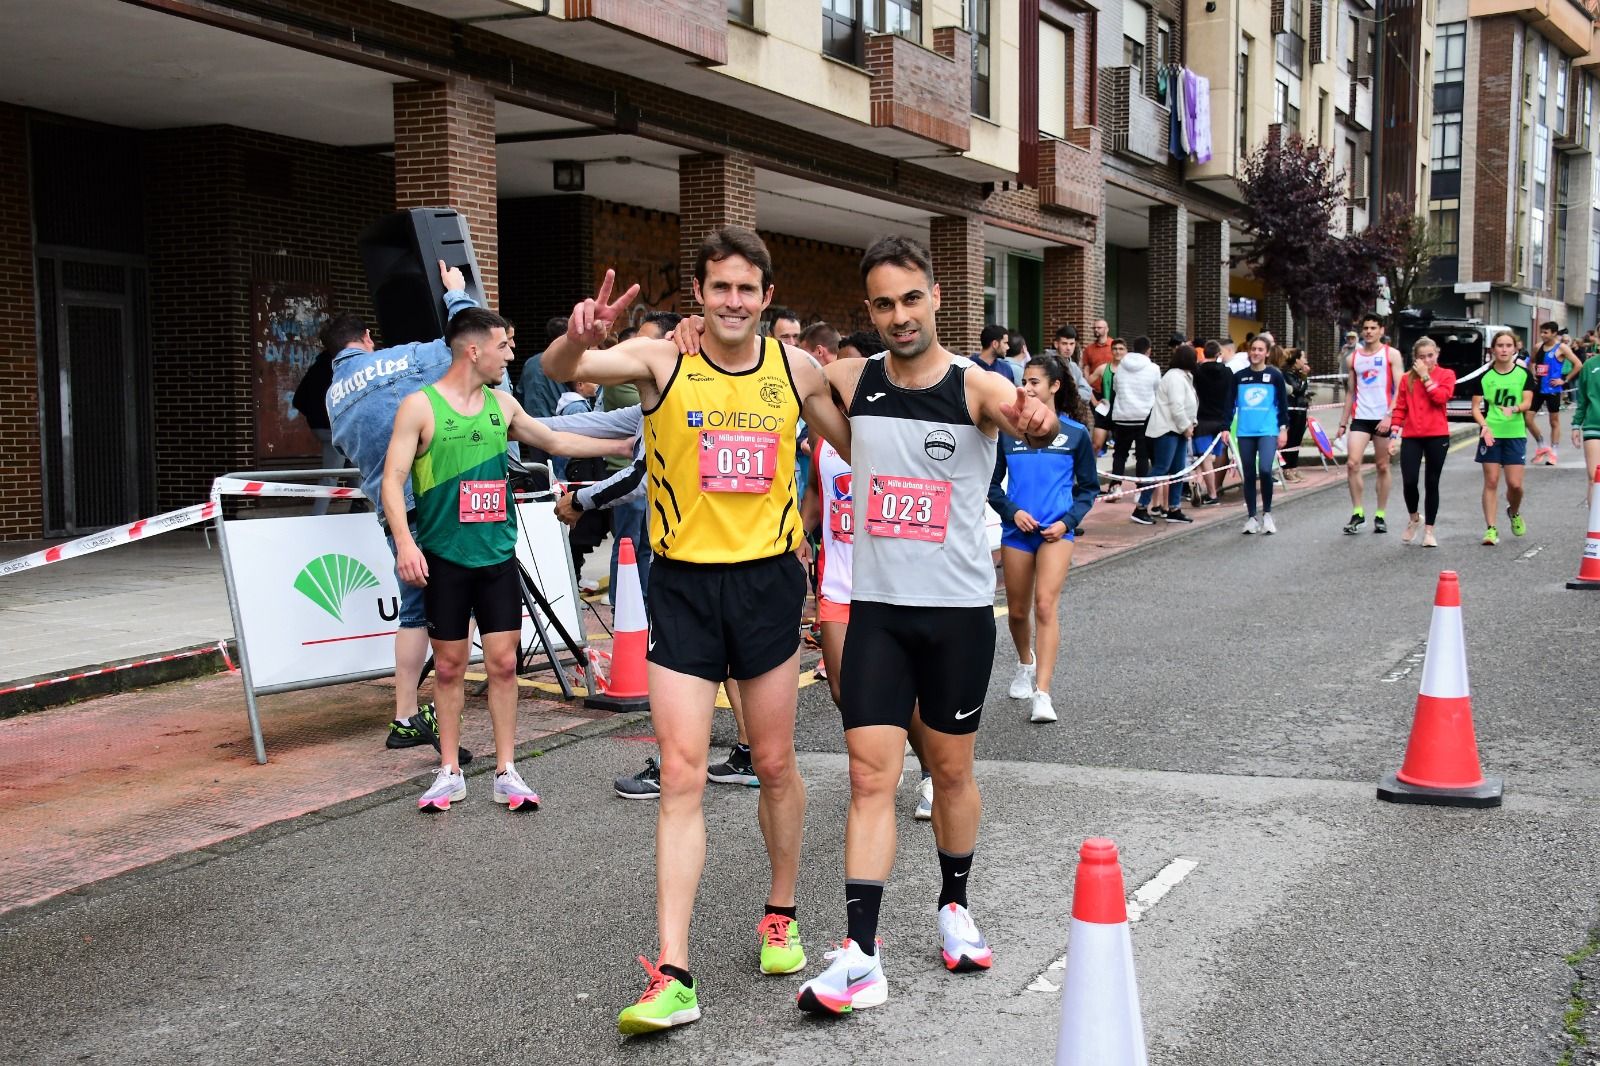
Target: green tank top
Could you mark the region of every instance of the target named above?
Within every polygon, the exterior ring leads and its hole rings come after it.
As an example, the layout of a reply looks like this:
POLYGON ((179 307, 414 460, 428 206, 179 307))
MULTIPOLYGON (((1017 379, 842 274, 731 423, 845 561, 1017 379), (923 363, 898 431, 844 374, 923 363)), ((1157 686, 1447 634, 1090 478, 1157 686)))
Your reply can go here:
POLYGON ((1484 399, 1484 411, 1487 428, 1496 440, 1526 439, 1527 434, 1526 423, 1522 412, 1507 416, 1501 412, 1501 407, 1515 407, 1521 403, 1523 391, 1532 391, 1536 388, 1532 377, 1525 368, 1514 364, 1510 372, 1502 374, 1491 368, 1480 377, 1480 391, 1484 399))
POLYGON ((414 459, 411 475, 416 508, 417 541, 425 551, 467 568, 485 567, 503 562, 514 556, 517 535, 514 504, 510 501, 507 485, 507 428, 501 406, 488 386, 483 387, 483 406, 478 414, 469 416, 458 413, 431 384, 421 390, 431 405, 434 421, 432 440, 427 450, 414 459))

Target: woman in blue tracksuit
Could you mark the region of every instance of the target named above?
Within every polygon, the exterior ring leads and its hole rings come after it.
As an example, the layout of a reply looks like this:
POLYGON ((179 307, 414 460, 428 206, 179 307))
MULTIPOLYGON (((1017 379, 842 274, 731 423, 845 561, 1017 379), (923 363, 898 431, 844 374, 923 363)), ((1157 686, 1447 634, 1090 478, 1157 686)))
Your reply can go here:
POLYGON ((1039 449, 1002 434, 988 499, 1002 519, 1002 559, 1008 606, 1008 624, 1019 658, 1019 668, 1008 692, 1012 698, 1030 700, 1032 722, 1056 722, 1049 686, 1060 641, 1058 611, 1060 595, 1070 565, 1076 528, 1091 508, 1099 488, 1094 451, 1086 424, 1088 413, 1059 358, 1053 354, 1034 357, 1024 367, 1022 387, 1029 395, 1054 404, 1060 416, 1060 431, 1051 443, 1039 449), (1038 639, 1030 634, 1030 621, 1038 639))
POLYGON ((1275 364, 1282 362, 1281 351, 1258 336, 1249 347, 1249 365, 1235 373, 1235 434, 1248 517, 1242 533, 1271 535, 1277 531, 1272 515, 1273 489, 1272 469, 1275 452, 1286 445, 1289 409, 1286 380, 1275 364), (1259 478, 1262 512, 1257 518, 1257 484, 1259 478), (1268 360, 1275 352, 1277 356, 1270 365, 1268 360))

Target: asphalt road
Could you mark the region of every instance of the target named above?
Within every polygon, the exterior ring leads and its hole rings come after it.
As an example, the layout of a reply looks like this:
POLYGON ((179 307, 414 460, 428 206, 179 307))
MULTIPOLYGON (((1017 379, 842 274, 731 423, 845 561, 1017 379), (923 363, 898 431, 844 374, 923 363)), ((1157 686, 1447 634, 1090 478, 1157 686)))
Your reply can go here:
MULTIPOLYGON (((570 744, 523 765, 547 809, 515 818, 488 801, 489 778, 471 777, 469 799, 441 818, 418 816, 408 787, 258 833, 0 924, 0 1063, 900 1063, 1050 1063, 1060 997, 1028 987, 1064 951, 1076 846, 1086 835, 1111 835, 1121 846, 1129 892, 1179 856, 1199 864, 1132 931, 1151 1062, 1167 1064, 1553 1064, 1574 974, 1566 960, 1600 919, 1600 727, 1598 723, 1600 597, 1569 591, 1585 527, 1582 470, 1529 470, 1528 536, 1483 549, 1471 452, 1456 452, 1447 466, 1440 549, 1401 548, 1398 534, 1341 536, 1349 502, 1339 488, 1285 504, 1275 538, 1242 538, 1230 522, 1073 574, 1065 597, 1064 658, 1053 688, 1061 723, 1035 727, 1004 693, 1015 657, 1003 630, 979 747, 986 819, 972 879, 973 910, 997 951, 992 973, 956 978, 938 964, 932 831, 909 820, 913 775, 882 927, 892 994, 886 1006, 829 1024, 798 1013, 791 998, 801 979, 755 975, 755 932, 766 880, 752 790, 711 785, 707 805, 711 850, 695 930, 703 1021, 662 1038, 622 1041, 612 1019, 644 986, 634 955, 653 951, 653 806, 615 800, 608 783, 651 751, 634 729, 570 744), (1486 770, 1506 778, 1506 805, 1490 812, 1391 806, 1374 800, 1374 785, 1404 754, 1437 572, 1460 571, 1477 730, 1486 770)), ((814 972, 843 929, 841 850, 847 780, 842 738, 822 684, 802 691, 801 763, 811 790, 799 912, 814 972)))

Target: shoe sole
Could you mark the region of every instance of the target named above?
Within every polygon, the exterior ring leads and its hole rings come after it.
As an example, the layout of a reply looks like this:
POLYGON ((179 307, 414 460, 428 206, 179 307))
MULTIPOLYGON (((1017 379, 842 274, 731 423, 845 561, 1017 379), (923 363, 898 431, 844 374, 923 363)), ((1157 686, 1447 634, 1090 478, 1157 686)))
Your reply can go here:
POLYGON ((1009 698, 1016 700, 1027 700, 1031 698, 1034 689, 1030 688, 1026 693, 1019 694, 1013 689, 1009 689, 1007 694, 1009 698))
POLYGON ((849 1001, 838 1006, 834 1006, 815 994, 809 987, 802 990, 797 999, 797 1004, 801 1010, 809 1013, 836 1016, 850 1013, 855 1009, 865 1009, 881 1005, 886 1002, 888 995, 887 982, 881 982, 854 994, 849 1001))
POLYGON ((620 798, 632 801, 655 800, 659 800, 660 796, 660 792, 642 793, 627 793, 618 789, 614 789, 615 794, 620 798))
POLYGON ((1035 713, 1030 715, 1030 722, 1037 724, 1048 724, 1057 722, 1059 717, 1055 714, 1041 715, 1035 713))
POLYGON ((964 973, 982 971, 986 971, 992 967, 992 952, 987 956, 976 959, 966 955, 954 958, 947 953, 942 953, 945 964, 948 970, 953 973, 964 973))
POLYGON ((719 784, 738 785, 754 788, 759 786, 759 778, 752 775, 728 775, 714 776, 708 772, 708 781, 719 784))
POLYGON ((511 801, 512 797, 496 793, 493 797, 493 801, 498 804, 506 805, 509 811, 516 813, 524 813, 538 810, 540 806, 540 801, 537 795, 520 799, 516 805, 512 805, 511 801))
POLYGON ((632 1018, 618 1021, 618 1030, 623 1035, 642 1035, 659 1032, 675 1027, 691 1023, 700 1019, 702 1013, 697 1006, 687 1010, 675 1012, 665 1018, 659 1019, 632 1018))
POLYGON ((799 962, 790 968, 782 969, 769 969, 763 964, 760 968, 760 972, 765 975, 786 975, 796 973, 804 969, 807 963, 807 959, 802 952, 799 962))
POLYGON ((420 737, 413 739, 404 738, 391 732, 386 739, 385 748, 393 750, 401 750, 414 747, 428 745, 433 742, 420 737))
POLYGON ((427 813, 448 811, 451 803, 463 800, 466 796, 466 790, 464 786, 459 792, 455 792, 446 797, 429 801, 419 800, 419 810, 427 813))
POLYGON ((915 810, 913 815, 914 820, 925 821, 932 821, 932 810, 930 808, 925 811, 920 807, 915 810))

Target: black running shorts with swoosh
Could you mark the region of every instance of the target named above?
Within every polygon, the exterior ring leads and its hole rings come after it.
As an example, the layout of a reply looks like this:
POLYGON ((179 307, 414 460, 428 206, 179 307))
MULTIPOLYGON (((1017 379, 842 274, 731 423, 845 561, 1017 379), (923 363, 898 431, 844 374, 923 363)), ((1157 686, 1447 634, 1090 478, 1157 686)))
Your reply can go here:
POLYGON ((657 555, 651 563, 647 603, 650 630, 647 660, 674 671, 716 682, 756 678, 788 662, 799 646, 801 616, 808 585, 806 570, 792 552, 769 558, 741 563, 682 563, 657 555))
POLYGON ((995 654, 996 628, 993 607, 940 607, 908 606, 853 600, 841 669, 841 704, 844 729, 880 724, 908 728, 916 707, 926 727, 948 735, 966 735, 978 730, 995 654))
POLYGON ((467 640, 469 633, 469 621, 475 619, 480 633, 520 632, 523 605, 516 558, 483 567, 465 567, 425 551, 429 581, 422 591, 430 637, 443 641, 467 640))

